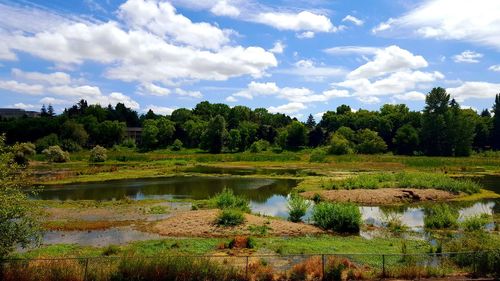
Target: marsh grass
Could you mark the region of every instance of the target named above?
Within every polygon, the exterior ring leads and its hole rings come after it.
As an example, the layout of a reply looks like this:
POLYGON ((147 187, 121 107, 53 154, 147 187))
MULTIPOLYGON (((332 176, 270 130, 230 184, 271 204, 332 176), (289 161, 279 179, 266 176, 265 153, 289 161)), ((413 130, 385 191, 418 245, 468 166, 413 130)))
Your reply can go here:
POLYGON ((484 230, 487 224, 491 223, 493 220, 492 221, 492 216, 487 214, 480 214, 482 215, 477 215, 469 217, 464 219, 461 225, 465 231, 470 231, 468 232, 475 231, 484 230))
POLYGON ((215 221, 215 222, 218 226, 231 227, 237 226, 243 224, 245 221, 244 213, 240 210, 234 209, 225 209, 220 212, 215 221))
POLYGON ((236 209, 240 210, 244 212, 250 212, 249 200, 241 196, 236 196, 231 189, 224 188, 222 192, 214 196, 211 200, 212 204, 216 207, 222 210, 227 209, 236 209))
POLYGON ((438 204, 431 207, 424 209, 425 216, 424 219, 424 224, 425 228, 432 229, 452 229, 457 228, 458 224, 459 212, 455 209, 447 204, 438 204))
POLYGON ((301 222, 303 217, 305 216, 307 211, 311 205, 311 202, 307 200, 295 193, 292 193, 289 198, 287 203, 287 207, 289 215, 289 220, 293 222, 301 222))
POLYGON ((479 184, 469 179, 453 179, 443 174, 420 172, 401 172, 397 173, 377 173, 363 174, 345 179, 332 182, 330 189, 368 189, 391 188, 405 188, 428 189, 434 189, 443 190, 455 193, 463 192, 469 194, 478 193, 482 187, 479 184))
POLYGON ((328 203, 324 202, 314 206, 312 218, 315 224, 323 229, 330 230, 341 233, 359 233, 361 222, 361 213, 357 205, 350 203, 328 203))

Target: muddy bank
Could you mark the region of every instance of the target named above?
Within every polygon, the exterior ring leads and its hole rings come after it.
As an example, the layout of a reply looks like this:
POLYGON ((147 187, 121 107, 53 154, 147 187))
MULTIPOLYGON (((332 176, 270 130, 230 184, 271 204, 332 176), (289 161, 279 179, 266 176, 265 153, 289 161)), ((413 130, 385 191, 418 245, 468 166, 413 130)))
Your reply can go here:
POLYGON ((387 188, 383 188, 381 189, 364 189, 342 190, 332 190, 312 191, 301 193, 301 195, 307 198, 312 199, 315 194, 320 194, 324 200, 339 202, 352 202, 369 205, 379 205, 392 204, 409 203, 429 201, 443 201, 452 199, 459 196, 447 191, 432 189, 409 189, 387 188))
POLYGON ((180 213, 175 216, 166 219, 155 224, 150 230, 163 236, 184 237, 224 237, 237 234, 240 235, 250 235, 254 234, 248 228, 254 226, 260 227, 264 226, 267 227, 267 234, 275 236, 298 236, 310 234, 316 234, 325 233, 324 231, 314 226, 301 223, 294 223, 282 220, 245 214, 246 221, 243 225, 236 227, 221 227, 213 224, 220 210, 199 210, 180 213))

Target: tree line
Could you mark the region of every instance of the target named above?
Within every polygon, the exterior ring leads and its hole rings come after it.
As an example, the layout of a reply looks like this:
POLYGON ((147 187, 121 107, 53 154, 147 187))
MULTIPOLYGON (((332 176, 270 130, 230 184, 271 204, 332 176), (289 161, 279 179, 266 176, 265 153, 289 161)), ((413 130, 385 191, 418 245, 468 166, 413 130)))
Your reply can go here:
POLYGON ((464 109, 442 88, 434 88, 427 94, 425 108, 421 111, 411 111, 405 104, 385 104, 378 111, 360 110, 355 111, 345 104, 324 113, 319 123, 310 115, 305 123, 284 114, 268 112, 265 108, 251 109, 245 106, 230 107, 224 104, 201 102, 192 109, 176 109, 168 116, 155 113, 151 110, 142 115, 120 103, 114 106, 89 105, 84 99, 56 116, 51 106, 42 108, 41 118, 0 119, 0 133, 6 133, 8 143, 25 142, 34 142, 38 151, 57 144, 69 152, 96 146, 111 147, 118 145, 137 148, 143 151, 166 148, 177 150, 184 148, 200 148, 212 153, 273 150, 296 150, 321 147, 326 153, 335 154, 362 153, 367 154, 390 152, 407 155, 454 156, 469 156, 473 151, 500 150, 500 94, 496 95, 492 110, 485 109, 480 114, 470 109, 464 109), (142 134, 140 144, 126 138, 126 127, 142 127, 142 134))

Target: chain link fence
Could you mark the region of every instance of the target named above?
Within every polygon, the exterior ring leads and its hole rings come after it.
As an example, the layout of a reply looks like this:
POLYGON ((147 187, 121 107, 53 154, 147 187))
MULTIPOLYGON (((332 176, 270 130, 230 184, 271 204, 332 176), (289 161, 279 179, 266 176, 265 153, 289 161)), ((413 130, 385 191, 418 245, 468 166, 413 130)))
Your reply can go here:
POLYGON ((492 251, 422 254, 329 254, 307 255, 259 255, 237 256, 221 255, 201 256, 169 256, 141 257, 135 256, 44 259, 9 259, 0 261, 0 280, 9 281, 59 280, 84 281, 137 280, 365 280, 389 278, 410 279, 451 276, 467 278, 472 277, 500 277, 500 250, 492 251))

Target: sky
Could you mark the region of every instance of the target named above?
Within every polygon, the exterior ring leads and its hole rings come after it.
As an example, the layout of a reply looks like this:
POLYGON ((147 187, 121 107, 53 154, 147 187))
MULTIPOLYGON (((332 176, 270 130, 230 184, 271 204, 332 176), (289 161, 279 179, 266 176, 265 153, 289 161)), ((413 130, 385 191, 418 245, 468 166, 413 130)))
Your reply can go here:
POLYGON ((433 87, 442 86, 465 108, 480 110, 492 107, 495 96, 500 90, 500 1, 488 0, 267 0, 51 0, 0 0, 0 107, 14 107, 38 111, 43 104, 52 104, 58 112, 82 99, 105 106, 121 102, 143 114, 150 109, 159 114, 169 114, 177 108, 191 108, 201 101, 249 106, 287 114, 303 120, 311 113, 319 120, 323 113, 346 103, 354 109, 378 110, 383 104, 405 103, 413 110, 421 110, 425 104, 425 96, 433 87))

